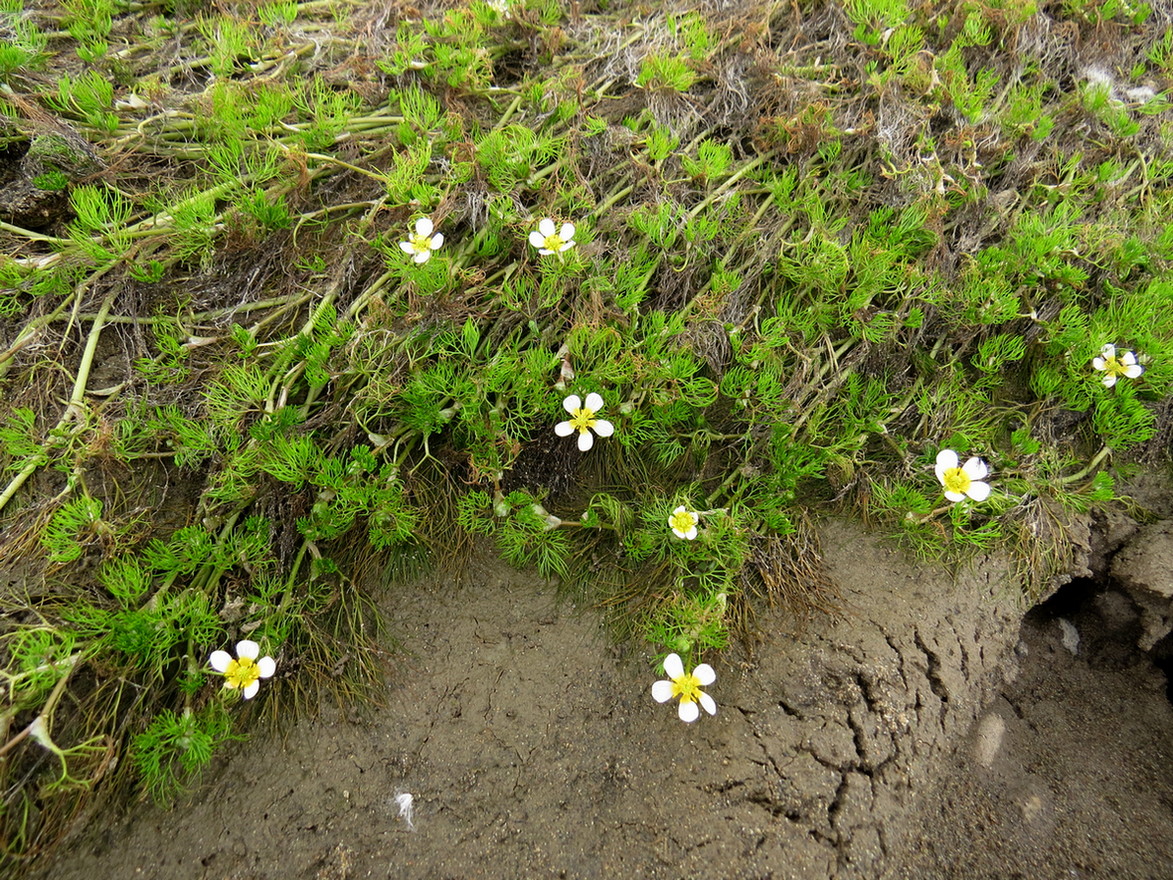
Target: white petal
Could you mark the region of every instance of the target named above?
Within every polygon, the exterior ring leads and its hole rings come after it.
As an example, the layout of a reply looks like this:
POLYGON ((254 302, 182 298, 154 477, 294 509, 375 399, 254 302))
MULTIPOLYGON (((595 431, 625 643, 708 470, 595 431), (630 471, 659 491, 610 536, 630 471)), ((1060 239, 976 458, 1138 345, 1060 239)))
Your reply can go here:
POLYGON ((551 255, 555 253, 555 251, 546 248, 542 248, 538 250, 540 255, 551 255))
POLYGON ((226 651, 218 650, 212 653, 209 659, 209 662, 213 669, 221 673, 226 672, 233 658, 226 651))
POLYGON ((693 676, 696 677, 702 686, 707 686, 715 682, 716 678, 716 674, 712 667, 708 664, 702 663, 697 666, 693 671, 693 676))
POLYGON ((666 702, 672 698, 672 693, 673 685, 671 681, 663 680, 655 682, 652 687, 652 698, 661 703, 666 702))
POLYGON ((596 413, 604 407, 604 399, 596 392, 592 392, 587 395, 585 402, 585 407, 596 413))
POLYGON ((246 658, 252 660, 256 660, 260 653, 259 645, 255 642, 250 640, 242 640, 236 644, 237 658, 246 658))
POLYGON ((989 472, 988 467, 982 459, 975 457, 971 457, 965 464, 962 469, 965 474, 972 480, 980 480, 986 477, 989 472))
POLYGON ((537 231, 531 231, 529 235, 529 241, 531 245, 540 250, 544 249, 545 238, 537 231))
POLYGON ((1101 356, 1106 359, 1115 357, 1115 353, 1116 349, 1114 344, 1109 343, 1104 345, 1101 350, 1101 356))
POLYGON ((944 494, 947 500, 954 502, 959 502, 965 499, 965 495, 964 494, 952 491, 945 491, 944 494))
POLYGON ((250 699, 255 696, 259 689, 259 680, 255 680, 242 691, 244 699, 250 699))
POLYGON ((717 711, 717 707, 715 702, 712 697, 702 691, 699 695, 700 705, 711 715, 715 715, 717 711))
POLYGON ((559 247, 558 252, 563 252, 570 249, 575 246, 576 243, 573 241, 564 241, 562 245, 559 247))
POLYGON ((554 235, 556 231, 554 221, 550 218, 544 218, 539 222, 538 230, 544 239, 554 235))
POLYGON ((975 481, 970 484, 966 493, 972 500, 980 502, 985 501, 991 493, 991 488, 989 484, 981 481, 975 481))
POLYGON ((1132 351, 1125 351, 1119 358, 1120 362, 1125 365, 1132 365, 1137 363, 1135 355, 1132 351))
POLYGON ((687 533, 680 530, 672 526, 672 530, 675 535, 682 540, 687 539, 687 533))
POLYGON ((581 400, 578 395, 572 394, 565 398, 563 402, 563 406, 566 411, 572 415, 576 415, 583 405, 581 400))
POLYGON ((431 250, 425 250, 418 252, 412 260, 417 264, 421 264, 427 261, 430 258, 431 250))
POLYGON ((431 235, 433 228, 433 223, 429 217, 422 217, 417 220, 415 224, 415 231, 417 236, 424 237, 431 235))
POLYGON ((1104 376, 1102 381, 1105 386, 1109 388, 1113 387, 1116 384, 1117 378, 1116 374, 1110 373, 1104 376))
POLYGON ((610 437, 614 432, 614 426, 609 420, 597 419, 592 427, 595 432, 601 437, 610 437))
POLYGON ((697 703, 689 701, 681 701, 679 708, 679 716, 681 720, 687 723, 691 723, 695 721, 699 718, 699 708, 697 703))
POLYGON ((571 435, 575 430, 569 421, 564 421, 556 424, 554 429, 556 434, 561 437, 566 437, 571 435))
POLYGON ((434 250, 439 249, 442 245, 444 241, 444 237, 443 234, 438 233, 433 236, 430 242, 429 247, 434 250))
POLYGON ((1103 358, 1099 357, 1095 357, 1092 362, 1094 370, 1103 371, 1106 367, 1106 362, 1103 358))
POLYGON ((563 241, 568 242, 575 237, 575 226, 570 223, 564 223, 559 231, 559 236, 563 241))
POLYGON ((273 658, 266 656, 257 661, 260 678, 268 678, 273 676, 276 668, 276 664, 273 658))
POLYGON ((403 252, 409 255, 413 255, 416 253, 415 249, 411 243, 407 242, 400 242, 399 245, 403 252))
POLYGON ((680 505, 671 512, 674 514, 678 514, 686 511, 688 508, 684 505, 680 505))
POLYGON ((579 433, 578 446, 579 450, 583 452, 589 451, 593 445, 593 435, 588 431, 582 431, 579 433))
POLYGON ((1138 364, 1132 364, 1127 367, 1124 372, 1124 375, 1129 378, 1137 378, 1144 373, 1144 368, 1138 364))
POLYGON ((664 660, 664 669, 669 678, 674 680, 680 678, 684 673, 684 669, 682 661, 678 654, 674 653, 670 653, 664 660))
POLYGON ((938 476, 940 476, 941 471, 956 468, 959 462, 959 458, 956 452, 950 449, 942 449, 936 457, 936 466, 938 470, 938 476))
POLYGON ((684 533, 681 537, 687 540, 694 540, 698 534, 698 530, 695 525, 689 529, 688 532, 684 533))

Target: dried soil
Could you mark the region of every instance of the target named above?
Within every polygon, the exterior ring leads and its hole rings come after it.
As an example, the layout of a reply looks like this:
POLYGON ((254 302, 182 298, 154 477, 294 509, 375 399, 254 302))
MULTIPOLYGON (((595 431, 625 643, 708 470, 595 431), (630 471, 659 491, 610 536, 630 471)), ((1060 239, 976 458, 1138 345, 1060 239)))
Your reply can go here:
POLYGON ((1019 593, 1003 560, 986 558, 956 575, 916 562, 851 525, 831 521, 821 527, 823 554, 847 602, 843 619, 820 618, 797 633, 783 616, 765 618, 766 640, 752 656, 736 651, 717 659, 719 715, 688 726, 650 699, 650 657, 641 649, 610 645, 594 613, 556 601, 553 588, 480 555, 456 582, 435 577, 385 596, 385 609, 401 650, 388 682, 387 705, 363 720, 326 716, 296 723, 282 739, 258 736, 218 763, 201 788, 171 812, 143 804, 119 816, 92 814, 36 876, 61 880, 101 877, 204 878, 482 878, 615 877, 796 878, 1171 877, 1173 719, 1162 676, 1134 646, 1136 612, 1120 594, 1104 608, 1066 612, 1083 639, 1074 654, 1063 644, 1064 629, 1045 608, 1023 623, 1019 593), (409 791, 414 797, 413 825, 399 816, 395 797, 409 791))

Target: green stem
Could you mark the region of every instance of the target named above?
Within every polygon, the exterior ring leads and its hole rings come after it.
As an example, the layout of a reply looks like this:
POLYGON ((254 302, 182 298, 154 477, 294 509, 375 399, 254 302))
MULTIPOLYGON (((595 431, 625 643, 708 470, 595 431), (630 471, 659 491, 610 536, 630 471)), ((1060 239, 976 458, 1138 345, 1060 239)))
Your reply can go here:
POLYGON ((1066 485, 1075 482, 1084 478, 1095 470, 1111 452, 1111 448, 1105 445, 1101 448, 1084 469, 1075 474, 1060 478, 1056 481, 1062 485, 1066 485))
POLYGON ((0 494, 0 512, 37 469, 49 460, 49 449, 67 441, 61 434, 62 429, 74 422, 79 422, 85 407, 84 402, 85 391, 101 331, 115 297, 113 289, 106 297, 92 326, 78 369, 72 393, 64 414, 49 434, 50 439, 36 456, 14 477, 0 494))
POLYGON ((78 369, 72 393, 63 420, 78 417, 84 409, 84 397, 89 377, 100 336, 116 295, 115 290, 111 290, 104 300, 92 324, 78 369))

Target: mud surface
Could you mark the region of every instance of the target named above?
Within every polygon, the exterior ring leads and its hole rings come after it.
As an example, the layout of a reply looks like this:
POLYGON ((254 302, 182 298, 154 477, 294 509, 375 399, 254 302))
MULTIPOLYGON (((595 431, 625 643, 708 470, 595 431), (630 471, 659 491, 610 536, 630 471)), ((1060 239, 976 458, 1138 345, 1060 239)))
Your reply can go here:
POLYGON ((1119 593, 1104 609, 1066 613, 1081 639, 1072 654, 1053 610, 1036 612, 1024 627, 1017 591, 1002 561, 988 558, 956 576, 915 562, 851 526, 832 522, 822 528, 823 553, 847 601, 843 620, 820 619, 796 635, 783 617, 765 620, 768 637, 752 657, 734 651, 716 660, 718 715, 687 726, 650 698, 651 658, 608 645, 595 616, 555 602, 553 590, 486 557, 475 560, 458 584, 434 578, 385 598, 391 629, 406 650, 389 681, 386 707, 365 720, 327 719, 299 722, 282 741, 256 737, 218 765, 200 790, 170 813, 143 806, 121 816, 94 815, 37 875, 44 878, 409 878, 684 877, 731 878, 1173 877, 1172 717, 1161 674, 1126 639, 1136 611, 1119 593), (397 794, 414 795, 413 824, 398 814, 397 794))
POLYGON ((924 832, 890 877, 956 877, 958 862, 974 880, 1058 880, 1062 878, 1120 878, 1124 880, 1156 880, 1173 877, 1173 772, 1173 712, 1166 695, 1166 679, 1134 644, 1142 625, 1137 607, 1122 592, 1088 593, 1076 588, 1076 600, 1055 601, 1031 612, 1022 626, 1021 672, 990 706, 954 759, 945 765, 917 813, 924 832))

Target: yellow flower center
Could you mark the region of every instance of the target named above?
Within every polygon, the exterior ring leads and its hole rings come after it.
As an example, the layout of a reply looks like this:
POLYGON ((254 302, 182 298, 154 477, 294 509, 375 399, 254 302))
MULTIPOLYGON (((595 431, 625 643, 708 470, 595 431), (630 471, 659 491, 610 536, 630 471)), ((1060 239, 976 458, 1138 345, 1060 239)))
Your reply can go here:
POLYGON ((960 467, 946 469, 943 473, 942 480, 944 488, 948 491, 961 494, 966 494, 973 482, 970 476, 960 467))
POLYGON ((546 237, 544 241, 544 248, 558 253, 564 242, 559 235, 555 234, 546 237))
POLYGON ((671 528, 677 531, 686 533, 692 529, 698 522, 696 515, 692 512, 686 510, 672 513, 669 522, 671 528))
POLYGON ((417 253, 421 253, 430 250, 431 236, 415 235, 411 239, 410 244, 413 250, 417 253))
POLYGON ((1128 367, 1120 361, 1116 356, 1112 356, 1104 358, 1104 372, 1109 375, 1114 375, 1118 377, 1124 377, 1128 367))
POLYGON ((701 682, 692 673, 685 673, 679 678, 673 680, 672 691, 672 697, 679 697, 682 703, 698 702, 701 691, 701 682))
POLYGON ((232 689, 239 688, 243 689, 248 687, 260 678, 260 670, 258 665, 255 661, 248 658, 240 658, 230 661, 224 674, 225 682, 225 687, 232 689))
POLYGON ((594 426, 597 420, 595 417, 595 411, 585 407, 583 407, 574 412, 570 421, 571 427, 583 434, 594 426))

